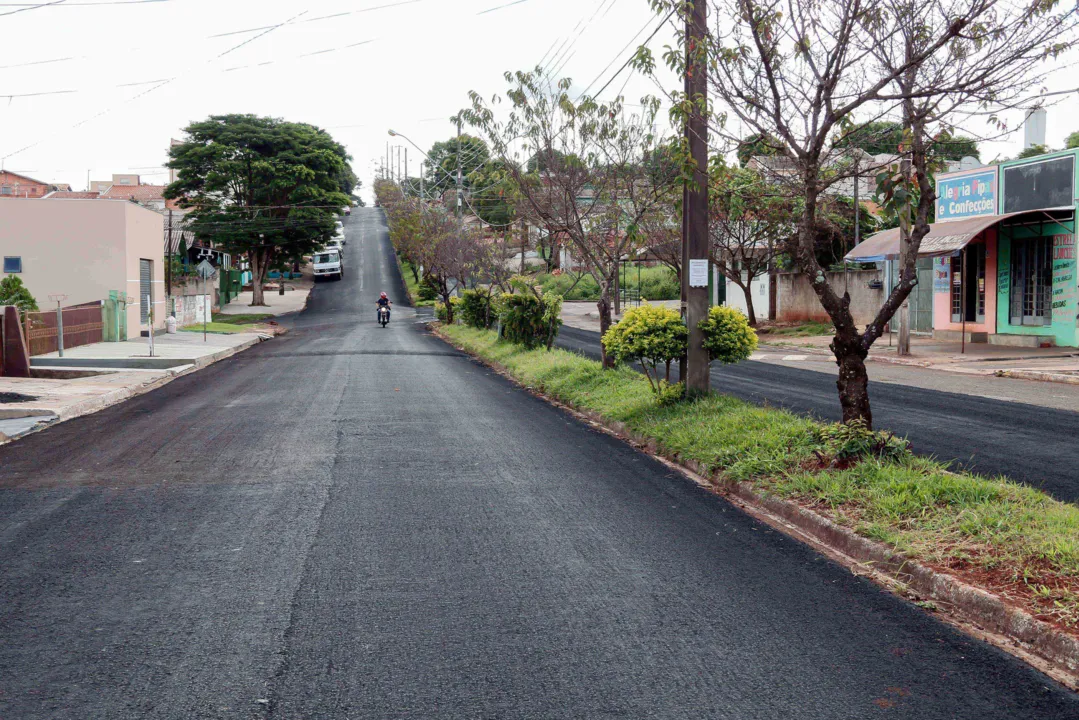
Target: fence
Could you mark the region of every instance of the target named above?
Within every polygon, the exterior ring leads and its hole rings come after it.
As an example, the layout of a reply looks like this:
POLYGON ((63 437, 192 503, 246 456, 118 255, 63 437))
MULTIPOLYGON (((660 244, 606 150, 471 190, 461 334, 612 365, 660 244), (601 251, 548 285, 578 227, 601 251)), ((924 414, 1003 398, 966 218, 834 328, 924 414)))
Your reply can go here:
MULTIPOLYGON (((102 302, 97 302, 63 309, 63 344, 66 349, 103 341, 103 317, 102 302)), ((23 319, 30 356, 47 354, 58 350, 58 319, 56 310, 25 313, 23 319)))

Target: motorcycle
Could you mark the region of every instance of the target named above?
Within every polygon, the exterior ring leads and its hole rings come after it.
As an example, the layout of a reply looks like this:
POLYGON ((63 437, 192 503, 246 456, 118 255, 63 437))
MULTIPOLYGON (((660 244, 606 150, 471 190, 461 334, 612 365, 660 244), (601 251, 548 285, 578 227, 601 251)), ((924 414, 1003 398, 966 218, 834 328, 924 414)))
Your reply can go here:
POLYGON ((385 306, 378 307, 378 321, 382 327, 386 327, 388 325, 390 318, 390 312, 389 308, 385 306))

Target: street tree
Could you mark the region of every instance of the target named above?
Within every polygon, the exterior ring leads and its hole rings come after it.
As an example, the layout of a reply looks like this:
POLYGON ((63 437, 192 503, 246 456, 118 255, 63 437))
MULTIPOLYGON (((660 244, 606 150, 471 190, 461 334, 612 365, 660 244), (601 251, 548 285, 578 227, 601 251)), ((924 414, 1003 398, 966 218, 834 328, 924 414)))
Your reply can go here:
MULTIPOLYGON (((673 169, 671 177, 650 178, 646 160, 662 140, 654 131, 659 102, 645 97, 641 114, 626 115, 621 99, 601 104, 588 97, 571 98, 569 79, 555 80, 539 68, 531 72, 507 73, 509 110, 502 120, 478 93, 471 93, 472 107, 463 113, 470 124, 480 130, 496 157, 503 160, 521 194, 521 201, 538 224, 567 243, 575 259, 584 265, 601 289, 598 304, 601 334, 610 329, 619 262, 641 243, 639 221, 670 197, 670 187, 680 183, 680 168, 673 169)), ((614 362, 603 349, 603 364, 609 368, 614 362)))
MULTIPOLYGON (((904 134, 904 127, 900 121, 872 121, 855 125, 852 129, 842 132, 834 146, 845 148, 858 148, 872 155, 882 155, 901 156, 904 134)), ((959 160, 967 156, 978 158, 979 152, 975 138, 953 134, 950 130, 942 129, 930 142, 928 148, 932 158, 943 160, 959 160)))
MULTIPOLYGON (((916 283, 915 263, 934 203, 932 141, 961 124, 988 117, 999 130, 998 112, 1026 104, 1047 72, 1045 63, 1074 44, 1077 12, 1074 4, 988 0, 841 0, 824 4, 814 0, 710 0, 713 17, 705 41, 693 51, 708 56, 710 92, 726 114, 710 113, 710 131, 717 139, 738 142, 727 126, 736 117, 740 128, 781 141, 785 172, 770 177, 798 202, 795 228, 785 252, 808 280, 836 329, 831 349, 839 368, 837 383, 844 421, 872 423, 865 357, 916 283), (899 249, 899 279, 872 320, 863 329, 855 326, 848 293, 828 282, 816 255, 822 201, 836 183, 846 181, 863 169, 835 162, 838 145, 857 128, 855 117, 897 121, 903 128, 900 200, 918 199, 899 249)), ((664 59, 680 77, 684 72, 686 39, 683 33, 664 59)), ((654 10, 686 19, 687 5, 683 0, 651 0, 654 10)), ((647 72, 655 69, 651 53, 644 47, 638 52, 637 67, 647 72)), ((672 92, 676 109, 701 100, 672 92)))
POLYGON ((435 198, 440 197, 446 192, 455 188, 458 166, 460 162, 463 187, 468 188, 470 184, 470 177, 490 160, 490 151, 486 143, 480 138, 463 133, 459 138, 455 136, 447 140, 434 143, 428 152, 425 174, 425 194, 435 198))
POLYGON ((37 312, 39 307, 34 297, 18 275, 9 275, 0 280, 0 307, 9 305, 17 307, 21 312, 37 312))
POLYGON ((733 168, 720 161, 714 163, 710 175, 710 212, 709 233, 711 244, 711 258, 723 276, 733 282, 744 294, 749 324, 756 327, 757 319, 752 290, 755 279, 773 271, 789 236, 795 231, 792 203, 788 195, 757 172, 742 168, 733 168))
POLYGON ((253 306, 265 305, 263 284, 269 270, 281 262, 313 252, 333 235, 335 214, 351 200, 344 188, 355 182, 349 166, 349 154, 326 132, 308 124, 287 122, 279 119, 236 114, 214 116, 187 126, 184 141, 170 149, 169 167, 179 172, 178 179, 167 187, 164 194, 192 211, 187 215, 187 228, 201 238, 231 253, 246 256, 252 274, 253 306))

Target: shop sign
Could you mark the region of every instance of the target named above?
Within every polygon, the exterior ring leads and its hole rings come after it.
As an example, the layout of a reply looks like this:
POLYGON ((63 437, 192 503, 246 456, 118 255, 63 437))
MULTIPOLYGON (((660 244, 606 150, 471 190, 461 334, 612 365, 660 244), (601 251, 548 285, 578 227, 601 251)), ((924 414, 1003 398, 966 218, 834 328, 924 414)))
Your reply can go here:
POLYGON ((1075 321, 1076 311, 1075 303, 1077 286, 1076 279, 1076 243, 1074 234, 1062 234, 1053 236, 1052 264, 1053 272, 1052 309, 1052 319, 1054 323, 1066 323, 1075 321))
POLYGON ((937 183, 936 222, 942 222, 986 215, 994 215, 997 211, 997 168, 954 177, 940 178, 937 183))

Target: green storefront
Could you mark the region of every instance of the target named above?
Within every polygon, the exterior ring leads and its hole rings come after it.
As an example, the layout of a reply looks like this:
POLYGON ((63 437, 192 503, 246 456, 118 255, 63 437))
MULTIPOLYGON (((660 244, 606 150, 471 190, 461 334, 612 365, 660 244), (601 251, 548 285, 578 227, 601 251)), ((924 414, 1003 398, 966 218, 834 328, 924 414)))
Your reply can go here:
POLYGON ((1024 213, 1016 217, 1003 217, 997 227, 996 288, 996 334, 1015 337, 1024 343, 1079 347, 1076 258, 1076 189, 1079 185, 1079 148, 1000 164, 999 214, 1024 213))

